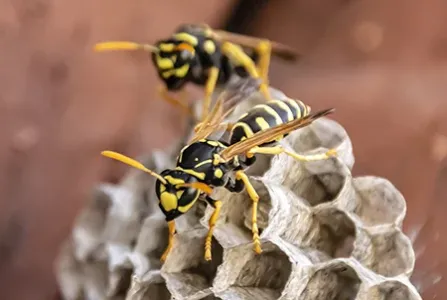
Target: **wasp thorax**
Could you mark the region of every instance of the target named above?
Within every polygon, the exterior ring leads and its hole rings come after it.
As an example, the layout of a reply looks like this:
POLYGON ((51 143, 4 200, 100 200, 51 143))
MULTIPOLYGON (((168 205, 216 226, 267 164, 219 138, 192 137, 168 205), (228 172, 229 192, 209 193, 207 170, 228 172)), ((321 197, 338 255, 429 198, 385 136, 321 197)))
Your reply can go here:
POLYGON ((199 197, 201 192, 197 188, 181 185, 190 184, 198 181, 194 176, 178 170, 166 170, 160 174, 165 179, 165 183, 159 180, 156 181, 156 193, 159 200, 159 206, 168 221, 172 220, 187 212, 192 207, 199 197))

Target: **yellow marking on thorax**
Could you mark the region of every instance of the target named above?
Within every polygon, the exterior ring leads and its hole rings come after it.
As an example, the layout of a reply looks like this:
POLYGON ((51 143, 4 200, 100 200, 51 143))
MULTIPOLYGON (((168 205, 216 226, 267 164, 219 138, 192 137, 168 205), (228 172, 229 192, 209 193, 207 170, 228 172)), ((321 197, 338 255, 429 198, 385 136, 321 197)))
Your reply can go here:
POLYGON ((170 52, 174 51, 175 47, 175 45, 171 43, 162 43, 158 45, 158 48, 163 52, 170 52))
POLYGON ((223 177, 223 171, 220 169, 216 169, 214 173, 214 175, 215 177, 220 179, 221 178, 223 177))
POLYGON ((169 175, 164 177, 170 184, 175 185, 185 183, 183 179, 175 178, 169 175))
POLYGON ((166 71, 162 73, 163 78, 168 78, 174 75, 179 78, 182 78, 186 76, 189 70, 189 66, 187 63, 179 68, 166 71))
POLYGON ((160 185, 160 191, 159 189, 160 194, 166 191, 166 186, 163 184, 160 185))
POLYGON ((212 163, 212 159, 208 159, 208 160, 203 161, 195 165, 194 168, 199 168, 199 167, 204 165, 206 164, 210 164, 212 163))
POLYGON ((287 112, 287 119, 289 122, 293 120, 293 113, 290 108, 284 101, 278 100, 272 100, 271 103, 275 103, 276 104, 282 109, 287 112))
POLYGON ((219 146, 223 148, 227 148, 228 147, 221 142, 220 141, 216 141, 218 145, 219 146))
POLYGON ((216 47, 215 43, 211 40, 206 40, 203 45, 204 49, 208 54, 212 54, 215 53, 216 49, 216 47))
POLYGON ((196 197, 189 203, 188 204, 184 206, 180 206, 178 207, 178 211, 182 212, 180 213, 185 213, 194 205, 198 198, 200 194, 201 193, 197 193, 196 197))
POLYGON ((220 144, 216 141, 211 140, 207 140, 206 142, 207 144, 212 146, 214 147, 218 147, 219 145, 220 144))
POLYGON ((253 109, 260 108, 262 109, 270 115, 274 117, 276 122, 276 125, 279 125, 283 123, 281 118, 279 114, 272 108, 270 107, 266 104, 261 104, 254 106, 253 109))
POLYGON ((248 111, 247 113, 245 113, 238 118, 240 120, 247 116, 248 115, 248 111))
POLYGON ((187 145, 183 147, 180 151, 179 157, 178 160, 180 162, 182 162, 183 156, 183 152, 191 145, 187 145))
POLYGON ((192 45, 193 46, 197 46, 198 44, 198 39, 194 36, 190 34, 182 32, 183 33, 178 33, 174 34, 174 38, 178 40, 186 42, 192 45))
POLYGON ((216 166, 217 165, 220 163, 221 163, 222 159, 220 155, 218 154, 214 154, 212 164, 216 166))
POLYGON ((269 125, 263 117, 257 117, 255 120, 255 121, 259 127, 260 127, 262 131, 269 129, 270 127, 269 125))
POLYGON ((178 190, 176 193, 177 198, 180 199, 182 196, 184 192, 184 190, 178 190))
POLYGON ((245 134, 246 138, 251 137, 253 134, 253 132, 251 128, 246 123, 242 122, 238 122, 234 125, 233 129, 233 133, 237 127, 242 127, 243 130, 245 134))
POLYGON ((204 28, 203 31, 202 30, 204 36, 210 38, 212 38, 216 35, 215 34, 211 28, 204 28))
POLYGON ((213 140, 206 140, 206 142, 207 144, 212 146, 215 147, 219 147, 226 148, 226 146, 219 141, 213 140))
POLYGON ((184 169, 180 167, 176 167, 175 170, 179 170, 184 172, 185 173, 193 176, 201 180, 204 180, 206 175, 205 173, 201 172, 197 172, 193 170, 188 169, 184 169))
POLYGON ((157 66, 161 69, 172 69, 174 66, 174 62, 169 58, 165 58, 161 57, 158 55, 156 55, 156 60, 157 66))
POLYGON ((165 192, 160 195, 160 202, 163 208, 168 212, 177 208, 177 204, 178 204, 176 195, 166 192, 165 192))

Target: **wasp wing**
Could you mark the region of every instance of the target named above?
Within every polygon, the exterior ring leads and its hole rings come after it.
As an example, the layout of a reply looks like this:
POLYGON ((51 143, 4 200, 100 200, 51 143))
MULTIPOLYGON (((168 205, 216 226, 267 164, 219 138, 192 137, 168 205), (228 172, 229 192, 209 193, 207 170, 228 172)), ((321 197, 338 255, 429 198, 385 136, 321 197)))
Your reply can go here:
POLYGON ((195 127, 195 133, 189 143, 193 143, 205 138, 206 138, 214 132, 227 127, 223 123, 225 119, 235 108, 238 104, 247 99, 254 93, 258 91, 260 83, 260 79, 248 78, 244 78, 233 84, 228 85, 227 87, 219 96, 211 111, 202 122, 198 123, 195 127))
POLYGON ((251 149, 262 144, 273 141, 280 136, 288 133, 299 128, 305 127, 310 124, 317 119, 327 115, 334 112, 334 107, 329 109, 323 110, 299 119, 291 121, 287 123, 277 126, 271 128, 264 131, 259 132, 255 134, 249 138, 236 143, 223 150, 219 155, 226 161, 227 161, 236 156, 245 153, 251 149))
MULTIPOLYGON (((176 32, 187 32, 193 34, 203 34, 205 35, 221 41, 227 41, 232 43, 237 44, 243 47, 252 48, 256 48, 259 44, 262 39, 255 37, 230 32, 223 30, 217 30, 212 28, 208 25, 204 23, 200 23, 196 24, 183 24, 177 28, 176 32)), ((291 47, 278 42, 270 41, 272 48, 272 54, 286 60, 290 61, 294 61, 300 56, 295 49, 291 47)))
MULTIPOLYGON (((214 36, 217 40, 222 40, 237 44, 243 47, 252 48, 256 48, 259 44, 262 39, 254 37, 230 32, 222 30, 214 30, 213 28, 214 36)), ((295 61, 300 55, 298 54, 296 50, 289 46, 273 41, 268 41, 271 43, 271 47, 272 54, 281 58, 285 60, 291 61, 295 61)))
POLYGON ((194 128, 195 132, 192 138, 189 143, 193 143, 198 141, 207 137, 211 134, 216 130, 217 130, 220 124, 223 120, 222 116, 223 116, 223 100, 222 94, 217 100, 213 108, 209 114, 205 118, 202 122, 197 124, 194 128))

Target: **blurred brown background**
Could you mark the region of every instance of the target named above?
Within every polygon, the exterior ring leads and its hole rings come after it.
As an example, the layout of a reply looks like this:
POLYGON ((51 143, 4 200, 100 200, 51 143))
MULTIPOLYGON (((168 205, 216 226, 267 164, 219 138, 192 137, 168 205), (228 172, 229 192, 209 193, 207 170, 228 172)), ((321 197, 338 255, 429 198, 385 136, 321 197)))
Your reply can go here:
POLYGON ((447 250, 447 239, 443 233, 447 208, 447 103, 444 97, 447 93, 447 2, 430 0, 325 0, 299 0, 265 1, 243 1, 247 7, 228 24, 229 19, 239 2, 235 0, 154 1, 150 0, 117 1, 19 0, 0 2, 0 110, 1 116, 0 177, 0 287, 3 299, 54 299, 57 293, 52 264, 60 243, 68 234, 74 217, 83 205, 90 188, 100 180, 116 180, 128 169, 101 158, 98 152, 109 147, 133 156, 168 144, 181 134, 182 115, 155 95, 157 81, 153 66, 144 54, 116 53, 112 55, 96 54, 90 50, 95 42, 108 39, 155 40, 171 33, 182 22, 206 22, 215 27, 225 26, 254 35, 267 37, 296 47, 305 56, 297 65, 287 65, 275 59, 271 69, 271 83, 293 97, 300 98, 317 109, 329 106, 338 108, 334 118, 346 128, 352 139, 356 156, 355 175, 377 175, 390 179, 407 198, 408 208, 405 230, 409 234, 424 225, 416 241, 416 252, 421 252, 414 278, 416 284, 424 285, 424 299, 444 299, 447 293, 444 283, 432 284, 436 275, 447 275, 447 268, 443 263, 447 250), (260 11, 254 15, 253 5, 260 11))

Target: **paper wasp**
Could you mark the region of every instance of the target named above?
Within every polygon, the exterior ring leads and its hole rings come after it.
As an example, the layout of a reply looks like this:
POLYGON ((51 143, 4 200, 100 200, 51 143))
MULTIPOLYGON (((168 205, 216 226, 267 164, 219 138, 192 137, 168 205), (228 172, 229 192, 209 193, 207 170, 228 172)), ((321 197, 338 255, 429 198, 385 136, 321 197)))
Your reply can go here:
POLYGON ((223 31, 211 29, 207 24, 186 24, 179 27, 169 38, 157 41, 154 45, 122 41, 112 41, 95 44, 95 51, 120 50, 143 50, 151 53, 152 60, 158 72, 158 76, 166 84, 158 90, 163 99, 182 108, 186 112, 190 113, 189 107, 185 102, 168 95, 168 91, 177 91, 182 89, 186 83, 190 82, 200 86, 204 86, 205 92, 205 97, 202 108, 202 120, 207 115, 211 102, 212 93, 217 85, 225 85, 234 73, 242 77, 249 76, 262 79, 260 89, 266 99, 270 99, 268 87, 268 72, 271 54, 287 60, 294 60, 298 57, 294 50, 284 45, 266 40, 223 31), (249 54, 248 50, 254 53, 249 54))
POLYGON ((215 209, 209 220, 209 228, 205 243, 205 260, 211 260, 211 244, 213 232, 222 204, 219 200, 213 199, 211 195, 214 187, 223 187, 232 192, 241 193, 245 188, 253 202, 252 209, 252 230, 255 253, 261 253, 259 233, 257 222, 257 209, 259 197, 244 171, 255 162, 255 154, 259 153, 272 155, 284 153, 300 161, 322 160, 336 155, 336 151, 332 149, 324 153, 305 156, 287 150, 281 146, 277 142, 294 130, 309 125, 315 120, 333 112, 333 108, 310 114, 310 108, 301 102, 290 99, 282 100, 271 100, 266 103, 255 106, 242 116, 233 124, 223 124, 224 119, 235 106, 226 110, 223 104, 231 97, 231 93, 224 91, 218 99, 212 110, 203 121, 196 126, 194 135, 187 145, 181 150, 178 156, 175 168, 166 170, 158 174, 148 169, 138 162, 121 154, 110 151, 101 152, 104 156, 115 159, 144 171, 157 178, 156 183, 156 192, 160 202, 159 206, 164 214, 169 228, 169 239, 168 246, 161 259, 165 260, 172 247, 175 230, 175 219, 189 210, 199 198, 205 201, 215 209), (230 142, 207 138, 219 129, 222 124, 230 131, 230 142))

